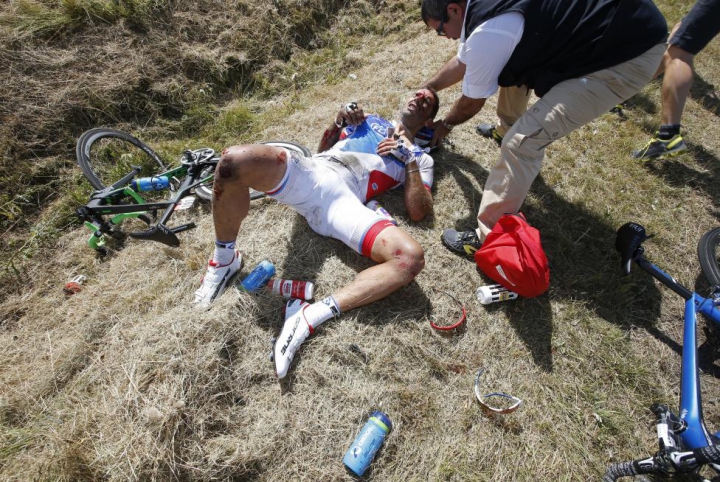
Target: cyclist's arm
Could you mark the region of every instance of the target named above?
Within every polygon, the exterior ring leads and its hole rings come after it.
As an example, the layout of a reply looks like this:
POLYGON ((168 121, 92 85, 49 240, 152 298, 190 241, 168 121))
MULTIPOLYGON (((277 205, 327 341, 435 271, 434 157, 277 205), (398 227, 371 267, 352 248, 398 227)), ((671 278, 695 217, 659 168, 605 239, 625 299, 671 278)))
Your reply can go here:
POLYGON ((405 164, 404 201, 408 214, 413 221, 420 221, 432 211, 433 205, 433 199, 430 190, 424 183, 421 176, 419 164, 417 160, 413 160, 405 164))
POLYGON ((362 123, 366 117, 361 106, 355 103, 351 103, 346 106, 342 106, 337 114, 335 119, 328 129, 325 130, 318 147, 318 153, 326 151, 335 145, 339 140, 345 125, 356 126, 362 123))
POLYGON ((334 121, 324 132, 322 137, 318 146, 318 153, 326 151, 338 142, 342 131, 341 125, 337 125, 334 121))

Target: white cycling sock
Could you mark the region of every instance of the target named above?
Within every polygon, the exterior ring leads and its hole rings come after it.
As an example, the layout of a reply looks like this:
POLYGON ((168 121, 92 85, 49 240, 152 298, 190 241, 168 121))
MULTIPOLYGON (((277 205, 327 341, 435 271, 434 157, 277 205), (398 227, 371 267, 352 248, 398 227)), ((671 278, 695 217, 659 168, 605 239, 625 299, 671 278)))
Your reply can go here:
POLYGON ((320 301, 314 303, 305 309, 303 313, 309 325, 314 329, 326 321, 341 314, 338 304, 332 296, 328 296, 328 297, 320 301))
POLYGON ((212 259, 214 261, 220 266, 224 266, 230 263, 234 259, 236 242, 237 241, 225 242, 215 240, 215 250, 212 259))

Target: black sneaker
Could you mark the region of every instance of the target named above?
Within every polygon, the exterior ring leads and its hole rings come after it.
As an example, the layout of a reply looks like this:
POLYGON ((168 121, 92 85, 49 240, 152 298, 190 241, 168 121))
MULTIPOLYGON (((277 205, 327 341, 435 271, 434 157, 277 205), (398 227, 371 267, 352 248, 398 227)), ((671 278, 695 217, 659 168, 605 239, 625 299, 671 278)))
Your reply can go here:
POLYGON ((677 134, 668 140, 664 140, 654 137, 642 148, 634 151, 633 150, 632 157, 636 159, 643 160, 675 156, 687 150, 687 147, 683 139, 680 134, 677 134))
POLYGON ((472 258, 477 250, 481 247, 481 243, 474 229, 472 230, 459 232, 453 229, 446 229, 441 236, 441 241, 448 249, 457 254, 472 258))
POLYGON ((503 136, 500 135, 497 130, 496 125, 492 124, 480 124, 476 127, 476 131, 482 136, 486 138, 494 140, 499 147, 502 144, 503 136))

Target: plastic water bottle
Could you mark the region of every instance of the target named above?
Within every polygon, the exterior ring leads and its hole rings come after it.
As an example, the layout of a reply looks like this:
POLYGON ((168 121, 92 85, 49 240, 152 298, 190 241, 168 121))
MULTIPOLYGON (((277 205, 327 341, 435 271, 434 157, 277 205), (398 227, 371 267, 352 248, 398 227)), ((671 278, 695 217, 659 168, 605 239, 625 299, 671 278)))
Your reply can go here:
POLYGON ((156 191, 160 191, 168 188, 170 184, 168 176, 154 176, 152 177, 139 178, 131 182, 131 188, 138 192, 156 191))
POLYGON ((81 291, 81 286, 88 278, 84 275, 76 275, 71 281, 67 282, 63 290, 66 295, 70 296, 81 291))
POLYGON ((308 300, 312 299, 314 291, 314 284, 311 282, 281 279, 270 279, 267 284, 267 286, 274 294, 278 294, 289 299, 291 298, 308 300))
POLYGON ((479 287, 476 292, 477 299, 481 304, 486 305, 491 303, 509 300, 513 300, 518 298, 518 294, 509 290, 501 285, 497 284, 493 285, 488 285, 479 287))
POLYGON ((242 281, 238 287, 240 290, 248 292, 256 292, 266 286, 268 281, 275 273, 275 267, 271 262, 264 260, 259 263, 242 281))
POLYGON ((392 428, 392 424, 387 414, 379 411, 374 411, 344 456, 343 462, 348 469, 358 476, 362 476, 370 465, 385 438, 392 428))
POLYGON ((365 206, 371 209, 395 225, 397 225, 397 221, 393 217, 379 202, 373 199, 369 201, 365 206))

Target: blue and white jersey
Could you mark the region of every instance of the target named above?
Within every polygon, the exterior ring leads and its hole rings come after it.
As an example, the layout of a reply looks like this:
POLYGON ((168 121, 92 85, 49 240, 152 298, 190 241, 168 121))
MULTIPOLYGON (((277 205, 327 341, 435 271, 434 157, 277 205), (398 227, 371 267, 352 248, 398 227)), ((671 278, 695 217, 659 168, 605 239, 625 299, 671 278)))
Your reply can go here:
MULTIPOLYGON (((365 202, 388 190, 396 188, 403 184, 405 179, 405 173, 404 164, 393 157, 388 156, 382 157, 376 154, 378 144, 387 137, 388 128, 394 126, 390 121, 375 115, 368 115, 364 122, 357 126, 348 126, 343 130, 340 140, 330 149, 321 155, 332 156, 352 171, 360 191, 358 194, 363 197, 365 202), (347 162, 342 162, 345 156, 347 162)), ((433 159, 414 143, 410 148, 416 159, 423 183, 428 190, 432 187, 433 179, 433 159)))

